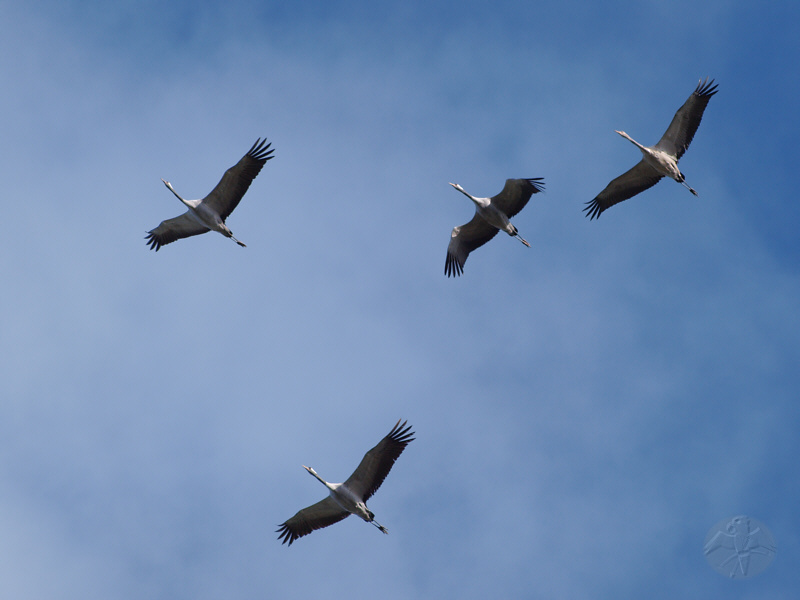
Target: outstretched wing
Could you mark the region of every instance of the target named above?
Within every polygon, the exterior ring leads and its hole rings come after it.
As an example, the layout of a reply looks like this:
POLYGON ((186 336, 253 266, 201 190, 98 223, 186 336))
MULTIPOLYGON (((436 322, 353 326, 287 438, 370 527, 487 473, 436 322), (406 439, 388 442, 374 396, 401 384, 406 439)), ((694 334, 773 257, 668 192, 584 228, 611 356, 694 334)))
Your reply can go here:
POLYGON ((367 452, 358 467, 348 479, 343 484, 366 502, 377 490, 383 482, 397 459, 409 443, 414 440, 411 426, 407 426, 407 420, 402 423, 398 420, 397 424, 377 445, 367 452))
POLYGON ((689 97, 684 104, 676 113, 670 125, 655 148, 662 150, 680 159, 690 144, 700 124, 702 117, 711 97, 717 93, 717 85, 713 85, 713 79, 709 83, 707 77, 705 81, 700 81, 694 92, 689 97))
POLYGON ((587 205, 583 210, 590 219, 598 218, 601 213, 611 206, 630 198, 643 191, 653 186, 663 177, 651 166, 642 160, 632 168, 610 182, 603 191, 592 200, 586 203, 587 205))
POLYGON ((289 546, 297 539, 311 533, 312 531, 323 528, 338 522, 351 514, 342 508, 329 496, 323 500, 299 511, 291 518, 282 524, 276 532, 280 534, 278 538, 284 544, 288 542, 289 546))
POLYGON ((451 233, 451 239, 448 246, 444 273, 449 277, 461 275, 468 256, 472 251, 488 242, 500 231, 476 213, 472 220, 465 225, 454 227, 451 233))
POLYGON ((544 191, 544 183, 543 178, 533 178, 531 179, 507 179, 504 187, 502 191, 491 199, 492 204, 508 216, 509 219, 519 213, 525 206, 533 194, 544 191))
POLYGON ((273 157, 270 148, 271 144, 267 144, 259 138, 237 164, 227 170, 215 188, 203 199, 203 203, 218 213, 223 221, 232 213, 265 163, 273 157))
POLYGON ((146 243, 150 245, 150 249, 158 251, 162 246, 173 242, 180 239, 205 233, 210 230, 201 224, 187 212, 177 217, 168 220, 162 221, 158 227, 148 232, 146 238, 146 243))

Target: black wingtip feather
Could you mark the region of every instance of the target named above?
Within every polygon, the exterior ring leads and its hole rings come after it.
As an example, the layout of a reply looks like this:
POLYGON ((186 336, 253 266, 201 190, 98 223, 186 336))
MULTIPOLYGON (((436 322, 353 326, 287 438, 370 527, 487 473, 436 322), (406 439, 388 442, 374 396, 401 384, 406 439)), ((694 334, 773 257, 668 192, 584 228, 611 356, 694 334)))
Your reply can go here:
POLYGON ((275 149, 270 149, 271 143, 267 144, 267 139, 258 138, 246 155, 256 160, 264 162, 274 157, 272 154, 275 149))
POLYGON ((593 199, 593 200, 586 202, 586 206, 582 209, 591 220, 598 218, 603 211, 597 198, 593 199))
POLYGON ((534 193, 544 192, 545 188, 544 177, 539 177, 537 178, 529 178, 525 180, 532 185, 535 189, 534 193))
POLYGON ((158 251, 162 245, 157 238, 152 232, 146 232, 149 234, 145 236, 146 244, 150 245, 148 249, 158 251))
POLYGON ((700 80, 696 89, 694 93, 699 96, 709 98, 718 92, 718 84, 714 86, 714 78, 709 81, 707 76, 705 80, 700 80))
POLYGON ((286 523, 283 523, 275 533, 279 533, 278 539, 285 545, 288 541, 288 546, 291 546, 294 541, 301 537, 291 530, 286 523))
POLYGON ((397 443, 405 445, 416 439, 412 437, 416 433, 409 430, 413 429, 411 425, 407 425, 407 420, 401 423, 401 419, 399 419, 395 426, 390 432, 387 437, 397 443))
POLYGON ((454 255, 448 252, 446 259, 445 268, 445 274, 449 277, 456 276, 460 276, 463 272, 463 266, 457 259, 454 255))

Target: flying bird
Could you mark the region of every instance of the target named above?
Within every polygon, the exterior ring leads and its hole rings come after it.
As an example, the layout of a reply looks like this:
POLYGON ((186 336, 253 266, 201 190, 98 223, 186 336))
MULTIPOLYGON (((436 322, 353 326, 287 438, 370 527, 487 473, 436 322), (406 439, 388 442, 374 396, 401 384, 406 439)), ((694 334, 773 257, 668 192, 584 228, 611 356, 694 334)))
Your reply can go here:
POLYGON ((315 504, 301 510, 281 525, 276 532, 280 534, 278 539, 290 545, 296 540, 316 530, 336 523, 353 514, 372 524, 385 534, 389 531, 374 520, 374 514, 366 507, 366 502, 377 490, 383 482, 397 459, 409 443, 415 439, 406 420, 401 424, 399 419, 397 424, 377 445, 367 452, 358 467, 344 483, 331 483, 324 481, 311 467, 302 466, 329 489, 329 496, 315 504))
POLYGON ((227 218, 237 206, 253 181, 267 161, 273 158, 269 143, 259 138, 237 164, 227 170, 215 188, 203 200, 186 200, 179 195, 168 181, 162 180, 166 186, 189 210, 183 214, 168 220, 162 221, 158 227, 150 231, 145 238, 151 249, 158 251, 162 246, 180 239, 202 234, 212 229, 231 239, 244 248, 245 244, 235 238, 225 222, 227 218))
POLYGON ((677 112, 668 128, 656 146, 648 147, 639 144, 623 131, 614 131, 637 146, 643 154, 643 159, 628 171, 611 181, 605 189, 592 200, 588 202, 584 210, 591 219, 598 218, 601 213, 611 206, 632 197, 653 186, 666 175, 685 186, 695 197, 698 193, 685 182, 685 178, 678 168, 678 162, 689 146, 699 126, 705 109, 718 87, 707 79, 699 82, 695 90, 677 112))
POLYGON ((532 195, 544 190, 543 178, 531 179, 507 179, 503 191, 491 198, 481 198, 470 195, 459 184, 449 184, 472 200, 476 208, 474 218, 464 225, 453 227, 448 247, 444 273, 449 277, 462 274, 468 254, 488 242, 501 230, 518 239, 526 246, 530 247, 529 243, 519 235, 518 230, 509 220, 523 209, 532 195))

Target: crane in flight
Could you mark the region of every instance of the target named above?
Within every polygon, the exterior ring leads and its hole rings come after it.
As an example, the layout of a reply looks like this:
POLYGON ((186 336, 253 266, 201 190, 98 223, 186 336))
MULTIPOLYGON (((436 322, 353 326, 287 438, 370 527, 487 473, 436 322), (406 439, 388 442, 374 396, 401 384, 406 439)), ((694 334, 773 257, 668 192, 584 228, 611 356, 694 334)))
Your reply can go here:
POLYGON ((468 256, 472 251, 487 243, 501 230, 518 239, 526 246, 530 247, 529 243, 519 235, 518 230, 509 220, 523 209, 532 195, 544 190, 543 178, 531 179, 507 179, 503 191, 491 198, 481 198, 470 195, 459 184, 449 184, 471 199, 475 206, 475 214, 471 221, 461 226, 453 227, 448 247, 444 272, 448 277, 461 275, 468 256))
POLYGON ((316 530, 336 523, 353 514, 372 524, 385 534, 389 531, 374 520, 374 514, 366 507, 366 502, 377 490, 383 482, 397 459, 409 443, 415 439, 406 420, 401 424, 399 419, 393 429, 374 447, 366 453, 359 465, 349 478, 343 483, 331 483, 324 481, 312 468, 302 465, 306 470, 328 488, 330 494, 324 499, 301 510, 281 525, 276 532, 280 534, 278 539, 290 546, 296 540, 316 530))
POLYGON ((269 143, 259 138, 237 164, 227 170, 218 184, 206 197, 200 200, 186 200, 179 195, 168 181, 162 180, 168 189, 187 207, 188 211, 177 217, 161 222, 159 226, 149 232, 145 239, 151 249, 158 251, 162 246, 180 239, 205 233, 211 230, 216 231, 231 239, 244 248, 245 244, 235 238, 225 222, 227 218, 237 206, 253 181, 267 161, 273 158, 269 143))
POLYGON ((591 220, 598 218, 603 211, 616 204, 632 197, 653 186, 664 177, 668 176, 685 186, 695 197, 698 193, 685 182, 685 178, 678 168, 678 162, 689 146, 699 126, 705 109, 718 86, 707 79, 699 82, 695 90, 677 112, 665 133, 655 146, 647 147, 640 144, 623 131, 614 131, 637 146, 643 154, 642 160, 629 170, 613 180, 583 209, 591 220))

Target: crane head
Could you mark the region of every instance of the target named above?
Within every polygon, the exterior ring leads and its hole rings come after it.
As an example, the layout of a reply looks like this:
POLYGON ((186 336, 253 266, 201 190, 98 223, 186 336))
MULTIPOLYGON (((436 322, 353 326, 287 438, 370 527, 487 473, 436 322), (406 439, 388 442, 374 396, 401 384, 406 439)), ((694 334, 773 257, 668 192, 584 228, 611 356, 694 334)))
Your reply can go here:
POLYGON ((161 178, 161 180, 169 190, 176 194, 175 190, 174 189, 171 185, 171 183, 161 178))
POLYGON ((334 489, 331 484, 330 484, 324 480, 318 475, 314 469, 303 465, 303 468, 307 470, 307 472, 313 476, 330 489, 334 489))
POLYGON ((458 184, 453 183, 449 183, 453 188, 465 195, 471 198, 470 194, 467 193, 463 188, 463 187, 458 184))

